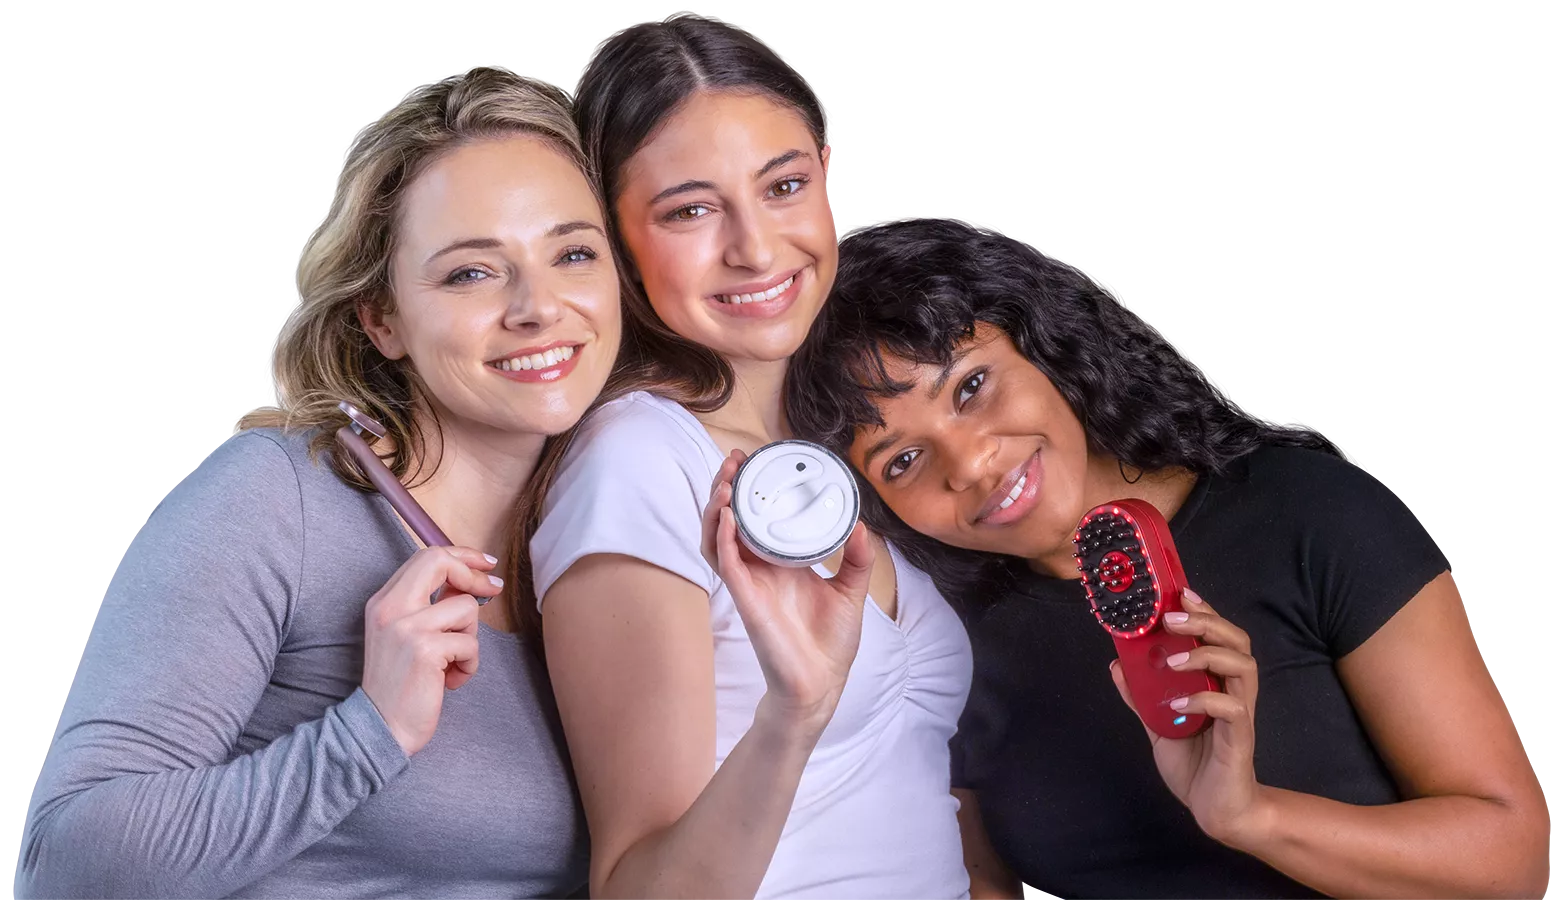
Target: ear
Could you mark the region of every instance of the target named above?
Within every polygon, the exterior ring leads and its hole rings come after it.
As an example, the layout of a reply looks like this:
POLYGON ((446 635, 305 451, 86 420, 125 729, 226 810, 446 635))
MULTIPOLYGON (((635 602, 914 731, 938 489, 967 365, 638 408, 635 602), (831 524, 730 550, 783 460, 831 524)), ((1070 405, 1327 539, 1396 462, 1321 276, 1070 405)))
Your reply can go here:
POLYGON ((820 157, 821 165, 826 176, 827 176, 831 151, 830 146, 826 145, 820 150, 820 157))
POLYGON ((356 307, 356 314, 361 325, 373 344, 387 359, 394 360, 404 357, 407 352, 405 346, 400 337, 393 314, 387 315, 382 310, 366 301, 359 301, 356 307))

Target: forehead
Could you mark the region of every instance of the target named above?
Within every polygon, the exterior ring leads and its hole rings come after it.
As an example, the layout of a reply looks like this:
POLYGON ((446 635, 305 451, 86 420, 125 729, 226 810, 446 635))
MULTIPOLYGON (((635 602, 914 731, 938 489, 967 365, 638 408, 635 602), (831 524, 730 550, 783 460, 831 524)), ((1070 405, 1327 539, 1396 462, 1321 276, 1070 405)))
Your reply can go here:
POLYGON ((853 438, 851 453, 854 460, 860 461, 866 450, 889 434, 914 430, 929 417, 942 414, 949 406, 946 397, 951 384, 960 372, 979 362, 988 362, 1017 355, 1017 350, 1006 333, 999 328, 984 322, 976 322, 972 336, 956 342, 952 349, 953 363, 947 380, 939 384, 945 374, 944 366, 932 363, 918 363, 880 348, 888 381, 909 388, 892 396, 869 396, 884 423, 880 426, 869 424, 858 428, 853 438))
POLYGON ((523 134, 466 143, 436 158, 409 186, 401 202, 400 236, 406 244, 448 239, 452 231, 462 237, 487 236, 526 238, 564 221, 582 220, 600 225, 602 216, 588 182, 572 161, 545 140, 523 134))
POLYGON ((792 149, 814 151, 813 137, 799 112, 766 94, 753 92, 700 91, 691 96, 630 159, 624 170, 625 194, 637 188, 660 190, 660 186, 641 183, 729 177, 746 182, 756 167, 777 154, 792 149))

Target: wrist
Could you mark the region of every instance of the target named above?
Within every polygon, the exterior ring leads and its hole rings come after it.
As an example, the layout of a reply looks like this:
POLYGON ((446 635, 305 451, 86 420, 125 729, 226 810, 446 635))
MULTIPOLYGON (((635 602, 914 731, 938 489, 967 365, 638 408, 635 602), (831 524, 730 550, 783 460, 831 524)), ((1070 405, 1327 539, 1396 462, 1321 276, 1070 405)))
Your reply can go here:
POLYGON ((810 752, 833 716, 838 697, 829 697, 815 704, 803 707, 778 701, 771 693, 766 693, 761 699, 756 709, 752 731, 784 747, 794 747, 810 752))
POLYGON ((1271 845, 1279 825, 1278 796, 1276 789, 1256 783, 1251 801, 1243 812, 1234 819, 1219 833, 1209 835, 1223 844, 1238 851, 1261 857, 1265 848, 1271 845))

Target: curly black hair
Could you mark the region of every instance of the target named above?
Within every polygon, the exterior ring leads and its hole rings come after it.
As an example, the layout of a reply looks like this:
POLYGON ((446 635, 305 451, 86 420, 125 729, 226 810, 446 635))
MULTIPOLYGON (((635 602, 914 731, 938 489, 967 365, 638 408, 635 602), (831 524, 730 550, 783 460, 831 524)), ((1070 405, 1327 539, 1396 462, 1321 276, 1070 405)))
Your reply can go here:
MULTIPOLYGON (((972 338, 977 321, 999 327, 1060 392, 1082 423, 1090 450, 1142 471, 1181 466, 1199 474, 1229 474, 1233 462, 1265 445, 1303 447, 1343 456, 1329 440, 1311 429, 1271 425, 1240 410, 1160 334, 1085 275, 1019 241, 954 220, 914 218, 855 231, 841 243, 839 270, 830 298, 789 368, 784 405, 792 430, 844 456, 859 428, 884 425, 874 401, 912 389, 888 375, 886 357, 947 367, 959 343, 972 338)), ((861 473, 856 473, 863 490, 862 518, 930 576, 946 596, 965 612, 974 611, 1007 587, 1019 570, 1008 557, 947 546, 912 530, 881 501, 861 473)))

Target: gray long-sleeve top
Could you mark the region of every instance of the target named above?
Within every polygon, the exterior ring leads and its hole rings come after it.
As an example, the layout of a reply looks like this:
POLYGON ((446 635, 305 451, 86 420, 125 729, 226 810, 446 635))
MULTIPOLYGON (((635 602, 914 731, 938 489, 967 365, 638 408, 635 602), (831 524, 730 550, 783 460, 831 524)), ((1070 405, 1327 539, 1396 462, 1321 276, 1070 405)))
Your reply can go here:
POLYGON ((261 430, 242 433, 225 443, 159 505, 126 554, 103 601, 30 805, 15 881, 16 896, 315 896, 487 897, 560 895, 579 889, 586 877, 586 835, 547 684, 535 653, 514 636, 481 627, 479 673, 447 697, 436 736, 416 757, 407 757, 360 686, 365 602, 416 549, 385 500, 350 488, 305 452, 310 435, 261 430))

